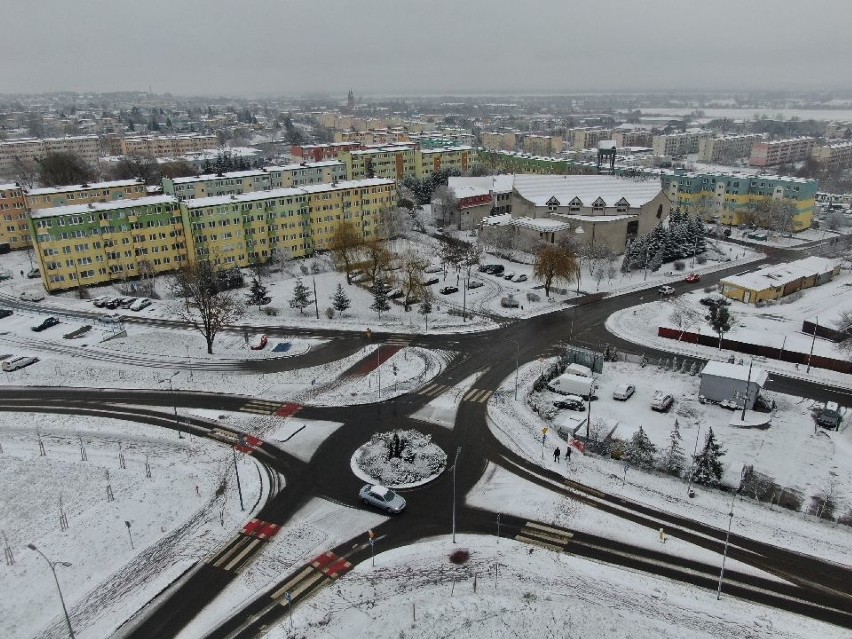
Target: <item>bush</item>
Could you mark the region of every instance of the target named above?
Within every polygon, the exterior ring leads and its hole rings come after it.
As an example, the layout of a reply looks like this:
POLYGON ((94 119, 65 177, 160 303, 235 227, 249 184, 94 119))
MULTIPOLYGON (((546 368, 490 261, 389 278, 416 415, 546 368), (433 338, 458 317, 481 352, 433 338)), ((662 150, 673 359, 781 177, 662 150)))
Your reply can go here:
POLYGON ((706 293, 709 293, 714 292, 716 287, 713 285, 709 285, 711 286, 705 286, 703 290, 705 294, 706 293))
POLYGON ((702 254, 700 254, 696 256, 696 263, 700 265, 706 264, 707 263, 707 259, 706 255, 702 254))
POLYGON ((800 290, 790 294, 777 300, 777 304, 788 304, 800 300, 804 296, 804 292, 800 290))
POLYGON ((268 316, 275 317, 279 315, 279 309, 275 307, 268 306, 264 306, 262 309, 263 313, 268 316))
POLYGON ((452 307, 447 310, 447 314, 453 316, 464 317, 468 319, 473 318, 473 314, 471 311, 467 311, 463 312, 462 309, 454 308, 456 307, 452 307))
POLYGON ((466 563, 470 557, 470 552, 466 549, 459 549, 450 554, 449 558, 450 562, 457 565, 461 565, 466 563))
POLYGON ((683 271, 686 267, 686 266, 685 262, 681 260, 676 260, 673 264, 675 270, 678 271, 683 271))
POLYGON ((526 296, 528 301, 531 302, 538 302, 540 301, 540 297, 537 293, 528 292, 526 296))
POLYGON ((329 307, 325 309, 325 313, 326 317, 330 320, 334 318, 335 314, 335 310, 333 308, 329 307))

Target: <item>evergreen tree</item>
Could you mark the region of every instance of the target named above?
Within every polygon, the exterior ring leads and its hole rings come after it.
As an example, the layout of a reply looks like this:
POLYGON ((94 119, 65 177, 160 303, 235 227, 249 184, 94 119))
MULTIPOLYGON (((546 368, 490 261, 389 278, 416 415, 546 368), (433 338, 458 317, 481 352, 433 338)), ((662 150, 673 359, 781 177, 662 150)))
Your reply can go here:
POLYGON ((337 312, 341 314, 351 306, 350 298, 345 293, 341 283, 338 283, 336 290, 331 299, 332 301, 332 306, 337 312))
POLYGON ((255 276, 252 280, 250 288, 250 304, 259 305, 264 304, 268 299, 267 290, 255 276))
POLYGON ((303 283, 301 278, 297 278, 293 292, 293 296, 290 302, 291 308, 298 308, 301 314, 304 314, 304 308, 308 307, 313 302, 310 298, 308 287, 303 283))
POLYGON ((633 465, 642 468, 651 468, 654 464, 656 448, 647 436, 641 425, 633 435, 625 450, 624 458, 633 465))
POLYGON ((712 305, 710 309, 709 323, 712 329, 716 332, 719 337, 719 351, 722 347, 722 341, 725 333, 729 332, 733 324, 733 318, 727 308, 727 306, 721 305, 712 305))
POLYGON ((702 450, 693 456, 693 465, 691 473, 692 481, 699 484, 715 487, 719 485, 722 477, 723 469, 720 459, 725 453, 716 439, 711 427, 706 437, 704 446, 702 450))
POLYGON ((679 424, 676 419, 669 438, 669 443, 660 462, 660 466, 663 471, 670 474, 679 476, 684 469, 685 456, 681 444, 682 439, 679 430, 679 424))
POLYGON ((648 268, 653 272, 658 271, 661 267, 663 263, 664 259, 664 247, 661 246, 653 256, 648 264, 648 268))
POLYGON ((372 288, 373 296, 373 302, 370 307, 370 308, 378 313, 379 318, 381 318, 381 313, 390 310, 390 304, 388 300, 388 293, 390 292, 390 288, 382 277, 378 277, 375 281, 372 288))

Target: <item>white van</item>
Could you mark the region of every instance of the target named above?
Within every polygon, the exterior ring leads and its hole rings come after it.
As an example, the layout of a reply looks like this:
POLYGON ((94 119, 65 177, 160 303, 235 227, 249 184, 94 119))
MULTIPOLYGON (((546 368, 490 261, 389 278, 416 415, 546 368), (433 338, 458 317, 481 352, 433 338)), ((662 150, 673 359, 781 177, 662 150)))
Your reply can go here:
POLYGON ((574 363, 570 363, 565 368, 564 373, 567 374, 583 377, 590 378, 592 377, 592 370, 588 367, 580 364, 574 363))
POLYGON ((16 356, 18 357, 13 357, 3 362, 2 366, 2 370, 6 372, 10 372, 25 367, 38 361, 38 358, 27 356, 16 356))
POLYGON ((36 302, 44 300, 45 296, 43 292, 39 291, 26 291, 21 293, 20 300, 25 301, 36 302))
POLYGON ((549 389, 555 392, 566 395, 578 395, 584 399, 588 399, 595 396, 597 388, 595 381, 591 378, 568 374, 563 374, 550 381, 548 385, 549 389))

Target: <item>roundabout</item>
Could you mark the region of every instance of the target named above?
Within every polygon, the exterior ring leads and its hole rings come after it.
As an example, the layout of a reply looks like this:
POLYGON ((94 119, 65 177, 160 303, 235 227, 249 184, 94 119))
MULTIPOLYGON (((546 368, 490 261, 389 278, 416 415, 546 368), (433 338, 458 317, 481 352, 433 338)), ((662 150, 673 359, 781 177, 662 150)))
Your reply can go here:
POLYGON ((431 436, 412 429, 398 429, 391 431, 377 433, 365 444, 359 447, 352 456, 351 463, 352 471, 359 479, 397 489, 413 488, 424 485, 437 478, 445 470, 447 463, 446 453, 432 441, 431 436))

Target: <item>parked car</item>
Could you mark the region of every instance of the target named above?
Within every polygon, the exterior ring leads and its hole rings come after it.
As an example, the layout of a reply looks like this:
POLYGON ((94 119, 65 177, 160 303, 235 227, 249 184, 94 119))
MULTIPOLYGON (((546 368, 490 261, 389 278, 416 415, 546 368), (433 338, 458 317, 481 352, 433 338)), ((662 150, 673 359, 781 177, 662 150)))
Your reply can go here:
POLYGON ((695 273, 690 273, 690 274, 686 276, 685 281, 686 282, 690 283, 699 282, 701 278, 699 274, 695 273))
POLYGON ((675 291, 674 288, 668 285, 664 285, 659 288, 657 292, 661 295, 666 296, 674 295, 675 291))
POLYGON ((106 315, 101 316, 100 321, 105 323, 112 324, 120 324, 122 320, 121 316, 117 313, 104 314, 106 315))
POLYGON ((832 401, 828 401, 824 405, 820 407, 816 417, 817 423, 824 428, 839 430, 843 420, 843 416, 837 403, 832 401))
POLYGON ((26 277, 30 279, 35 279, 40 277, 41 276, 40 269, 36 267, 37 268, 33 268, 27 272, 26 277))
POLYGON ((12 315, 13 315, 13 311, 9 309, 0 309, 0 319, 8 317, 12 315))
POLYGON ((39 291, 26 291, 21 293, 20 298, 23 302, 24 301, 36 302, 44 300, 45 296, 43 292, 39 291))
POLYGON ((0 281, 2 281, 12 279, 12 274, 10 271, 6 270, 0 270, 0 281))
POLYGON ((365 273, 359 273, 352 276, 351 279, 352 282, 363 282, 369 280, 369 275, 365 273))
POLYGON ((30 365, 38 361, 39 358, 27 356, 15 356, 17 357, 12 357, 3 362, 2 367, 3 371, 10 372, 30 365))
POLYGON ((445 286, 439 290, 440 293, 444 295, 445 295, 451 294, 459 291, 458 287, 452 286, 445 286))
POLYGON ((120 308, 125 309, 129 309, 138 299, 134 297, 126 297, 121 300, 119 304, 120 308))
POLYGON ((395 288, 388 293, 388 298, 392 299, 396 299, 400 298, 404 296, 404 292, 400 289, 399 288, 395 288))
POLYGON ((424 286, 427 286, 439 283, 440 279, 438 278, 432 278, 425 280, 423 283, 424 286))
MULTIPOLYGON (((132 311, 138 312, 151 305, 152 301, 148 298, 139 298, 134 302, 130 305, 129 309, 132 311)), ((264 298, 263 302, 268 298, 264 298)))
POLYGON ((99 296, 91 300, 94 306, 99 308, 103 308, 110 298, 107 296, 99 296))
POLYGON ((585 411, 586 409, 584 401, 582 397, 574 395, 566 395, 563 399, 552 402, 555 408, 562 409, 566 409, 578 411, 585 411))
POLYGON ((437 265, 430 265, 423 269, 425 273, 431 273, 429 274, 442 272, 442 267, 437 265))
POLYGON ((510 271, 511 272, 506 273, 503 277, 504 280, 512 281, 515 277, 515 273, 510 271))
POLYGON ((401 513, 406 507, 406 500, 401 496, 390 489, 381 485, 366 484, 359 490, 359 495, 363 503, 371 505, 391 513, 401 513))
POLYGON ((562 374, 549 382, 547 386, 549 390, 561 394, 571 396, 578 396, 582 398, 593 398, 596 396, 597 386, 596 382, 591 378, 567 374, 562 374))
POLYGON ((521 274, 516 277, 514 281, 517 282, 526 282, 528 279, 527 275, 523 274, 521 274))
POLYGON ((504 273, 505 269, 504 265, 496 264, 490 264, 485 267, 484 272, 488 273, 493 275, 500 276, 504 273))
POLYGON ((46 330, 46 329, 59 324, 61 322, 55 317, 50 316, 46 318, 41 324, 32 327, 32 331, 39 332, 46 330))
POLYGON ((670 409, 674 402, 673 395, 658 391, 654 395, 651 405, 652 410, 660 412, 666 412, 670 409))
POLYGON ((520 306, 519 302, 513 296, 508 296, 501 298, 501 306, 505 308, 517 308, 520 306))
POLYGON ((476 280, 470 280, 468 284, 468 289, 475 289, 484 286, 484 283, 480 281, 476 280))
POLYGON ((111 298, 104 304, 104 308, 112 310, 118 309, 123 298, 111 298))
POLYGON ((615 387, 613 391, 613 398, 617 400, 625 401, 631 397, 635 392, 635 386, 631 384, 622 384, 615 387))

